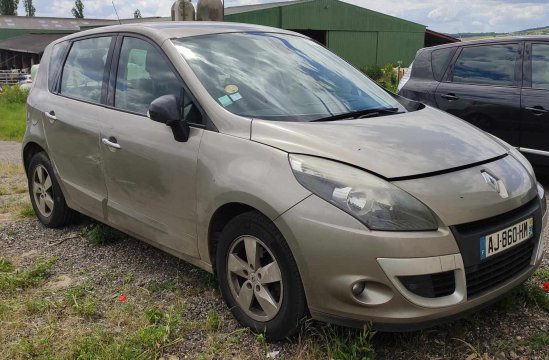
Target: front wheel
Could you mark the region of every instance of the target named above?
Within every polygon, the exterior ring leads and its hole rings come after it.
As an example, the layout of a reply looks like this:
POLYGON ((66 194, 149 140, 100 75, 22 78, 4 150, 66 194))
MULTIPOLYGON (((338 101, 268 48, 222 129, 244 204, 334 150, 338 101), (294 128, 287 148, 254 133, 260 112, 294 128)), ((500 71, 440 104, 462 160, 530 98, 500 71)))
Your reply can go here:
POLYGON ((297 330, 301 319, 305 318, 307 310, 305 297, 298 270, 287 243, 274 224, 259 213, 250 212, 237 216, 226 225, 222 232, 216 256, 217 266, 217 274, 222 294, 236 319, 244 326, 248 327, 253 331, 263 333, 270 339, 277 340, 293 335, 297 330))

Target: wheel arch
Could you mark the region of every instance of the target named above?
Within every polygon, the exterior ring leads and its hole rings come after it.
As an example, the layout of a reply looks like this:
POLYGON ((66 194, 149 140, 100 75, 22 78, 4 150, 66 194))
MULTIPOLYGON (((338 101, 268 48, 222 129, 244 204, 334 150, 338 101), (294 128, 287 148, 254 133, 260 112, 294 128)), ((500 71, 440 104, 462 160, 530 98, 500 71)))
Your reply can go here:
POLYGON ((33 141, 26 143, 23 149, 23 162, 25 173, 27 173, 31 160, 35 154, 40 153, 38 152, 43 152, 47 153, 43 147, 37 143, 33 141))
POLYGON ((214 274, 216 270, 216 252, 220 233, 227 224, 238 215, 248 212, 256 212, 268 217, 262 212, 253 206, 240 202, 230 202, 224 204, 217 208, 211 217, 210 220, 207 233, 208 243, 208 253, 214 274))

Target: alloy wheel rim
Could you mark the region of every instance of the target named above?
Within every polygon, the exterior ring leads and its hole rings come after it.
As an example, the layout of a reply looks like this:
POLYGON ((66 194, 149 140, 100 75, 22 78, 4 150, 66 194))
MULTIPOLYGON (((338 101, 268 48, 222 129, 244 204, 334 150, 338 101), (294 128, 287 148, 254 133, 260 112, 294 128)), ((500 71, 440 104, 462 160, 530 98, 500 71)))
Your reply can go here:
POLYGON ((52 181, 50 175, 43 165, 38 165, 34 170, 32 187, 33 195, 35 202, 37 208, 41 215, 45 217, 49 217, 52 212, 54 207, 53 192, 52 181))
POLYGON ((283 282, 278 262, 270 250, 261 240, 249 235, 245 235, 235 239, 228 254, 227 261, 227 271, 229 287, 233 297, 241 310, 254 320, 264 322, 271 320, 277 315, 281 308, 283 297, 283 282))

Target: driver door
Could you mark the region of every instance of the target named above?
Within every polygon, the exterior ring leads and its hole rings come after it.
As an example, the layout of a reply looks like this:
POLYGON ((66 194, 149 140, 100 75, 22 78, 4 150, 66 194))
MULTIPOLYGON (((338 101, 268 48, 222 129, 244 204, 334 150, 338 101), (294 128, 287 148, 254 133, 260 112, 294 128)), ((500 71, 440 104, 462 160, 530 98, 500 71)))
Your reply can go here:
POLYGON ((198 256, 196 240, 196 201, 195 180, 197 159, 200 141, 203 131, 199 126, 191 127, 188 142, 175 141, 170 127, 147 118, 147 111, 151 102, 162 95, 175 94, 182 100, 184 95, 182 82, 166 56, 158 46, 142 38, 124 36, 117 47, 119 55, 112 66, 109 99, 110 108, 104 118, 101 137, 102 152, 108 197, 107 206, 108 220, 122 229, 168 249, 191 256, 198 256))

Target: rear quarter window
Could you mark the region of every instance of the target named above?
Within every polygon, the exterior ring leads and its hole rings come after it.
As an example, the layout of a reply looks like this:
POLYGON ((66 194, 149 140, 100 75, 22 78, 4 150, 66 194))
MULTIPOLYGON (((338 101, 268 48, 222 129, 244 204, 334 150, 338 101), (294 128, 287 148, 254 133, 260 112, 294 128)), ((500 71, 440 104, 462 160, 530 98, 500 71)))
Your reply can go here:
POLYGON ((448 63, 456 48, 446 48, 444 49, 434 50, 431 55, 431 62, 433 74, 436 80, 441 81, 448 63))
POLYGON ((48 71, 48 88, 50 92, 54 92, 59 69, 62 65, 63 57, 68 45, 68 41, 64 41, 56 44, 53 46, 50 58, 49 66, 48 71))
POLYGON ((549 90, 549 44, 532 44, 532 88, 549 90))

